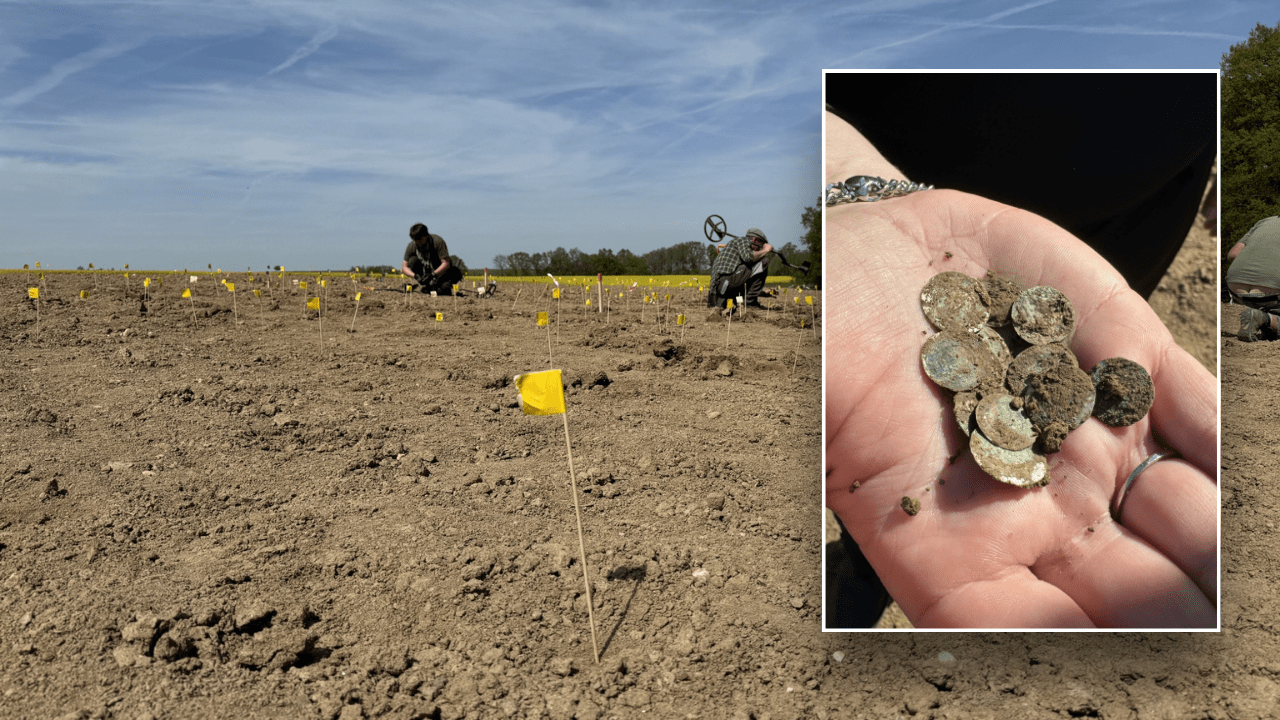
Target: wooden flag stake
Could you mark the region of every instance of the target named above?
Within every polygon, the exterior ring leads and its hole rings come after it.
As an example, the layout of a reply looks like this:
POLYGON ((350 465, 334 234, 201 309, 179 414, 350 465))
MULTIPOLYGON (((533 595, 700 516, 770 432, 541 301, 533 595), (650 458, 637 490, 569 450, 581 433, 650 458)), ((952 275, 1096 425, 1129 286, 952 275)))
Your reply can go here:
POLYGON ((573 497, 580 551, 580 556, 582 564, 593 650, 595 661, 598 665, 600 659, 593 613, 593 602, 585 549, 585 545, 578 498, 578 492, 576 488, 576 478, 574 470, 566 408, 562 415, 564 426, 569 466, 571 477, 571 490, 573 497))
POLYGON ((356 296, 356 300, 355 311, 353 314, 353 319, 351 329, 352 332, 354 332, 354 327, 357 315, 358 315, 359 303, 361 299, 361 293, 357 292, 356 296))
POLYGON ((518 289, 517 294, 513 303, 512 309, 515 310, 516 304, 518 301, 520 294, 522 291, 522 289, 518 289))
POLYGON ((798 360, 798 351, 800 346, 800 342, 803 336, 804 324, 804 320, 801 316, 800 323, 800 331, 797 338, 797 342, 795 350, 793 354, 793 363, 792 376, 794 374, 798 360))

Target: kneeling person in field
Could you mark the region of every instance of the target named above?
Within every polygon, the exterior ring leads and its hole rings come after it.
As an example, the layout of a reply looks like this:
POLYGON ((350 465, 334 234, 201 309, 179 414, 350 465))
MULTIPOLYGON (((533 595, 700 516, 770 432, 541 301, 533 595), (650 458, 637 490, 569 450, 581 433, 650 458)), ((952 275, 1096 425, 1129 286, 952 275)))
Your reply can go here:
POLYGON ((402 272, 416 281, 421 292, 427 293, 434 292, 438 295, 452 295, 452 286, 462 281, 462 273, 452 262, 445 242, 440 235, 430 234, 425 224, 417 223, 410 228, 411 241, 405 251, 402 272))
POLYGON ((756 228, 750 228, 745 236, 733 239, 720 252, 713 262, 711 273, 711 288, 708 294, 708 307, 724 308, 727 300, 742 296, 744 306, 762 308, 758 300, 767 278, 768 261, 766 257, 773 250, 762 231, 756 228))
POLYGON ((1226 279, 1231 295, 1245 307, 1240 316, 1240 326, 1237 336, 1241 341, 1276 340, 1280 335, 1280 217, 1268 217, 1257 222, 1228 253, 1228 260, 1231 264, 1226 274, 1226 279))

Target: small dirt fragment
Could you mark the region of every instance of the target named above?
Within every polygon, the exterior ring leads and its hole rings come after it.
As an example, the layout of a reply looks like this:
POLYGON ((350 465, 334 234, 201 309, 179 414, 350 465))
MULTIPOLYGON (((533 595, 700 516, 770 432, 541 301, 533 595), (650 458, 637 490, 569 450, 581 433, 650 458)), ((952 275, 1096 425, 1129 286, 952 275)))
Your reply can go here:
POLYGON ((920 511, 921 507, 920 500, 904 496, 901 501, 900 506, 907 515, 914 516, 920 511))

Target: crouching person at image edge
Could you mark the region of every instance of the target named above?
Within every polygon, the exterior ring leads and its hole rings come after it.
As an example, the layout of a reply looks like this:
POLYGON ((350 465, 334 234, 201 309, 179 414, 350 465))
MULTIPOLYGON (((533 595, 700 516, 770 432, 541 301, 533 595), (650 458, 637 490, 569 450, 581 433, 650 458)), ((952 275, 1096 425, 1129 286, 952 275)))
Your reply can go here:
POLYGON ((1268 217, 1257 222, 1227 254, 1231 264, 1225 277, 1232 296, 1246 308, 1241 313, 1238 337, 1241 341, 1276 340, 1280 335, 1280 265, 1280 217, 1268 217))
POLYGON ((412 226, 409 233, 411 240, 405 251, 402 272, 416 281, 421 292, 427 293, 434 292, 438 295, 452 295, 452 286, 462 281, 462 273, 452 262, 445 242, 440 235, 430 234, 424 224, 419 223, 412 226))
POLYGON ((756 228, 750 228, 745 236, 733 239, 719 253, 713 263, 711 273, 711 285, 707 299, 708 307, 725 308, 727 299, 735 299, 741 296, 743 306, 761 308, 758 300, 767 278, 768 261, 766 257, 773 250, 762 231, 756 228))

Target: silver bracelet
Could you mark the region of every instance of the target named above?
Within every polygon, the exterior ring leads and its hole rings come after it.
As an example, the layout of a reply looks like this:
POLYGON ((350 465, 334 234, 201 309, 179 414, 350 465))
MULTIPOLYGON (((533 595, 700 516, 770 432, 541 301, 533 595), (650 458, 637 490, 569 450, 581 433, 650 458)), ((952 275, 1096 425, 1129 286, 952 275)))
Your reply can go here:
POLYGON ((899 180, 885 180, 879 177, 859 175, 851 177, 842 182, 827 184, 825 194, 827 207, 854 202, 873 202, 881 199, 901 196, 923 190, 931 190, 933 186, 899 180))

